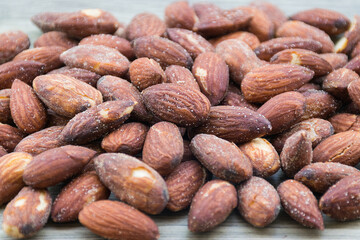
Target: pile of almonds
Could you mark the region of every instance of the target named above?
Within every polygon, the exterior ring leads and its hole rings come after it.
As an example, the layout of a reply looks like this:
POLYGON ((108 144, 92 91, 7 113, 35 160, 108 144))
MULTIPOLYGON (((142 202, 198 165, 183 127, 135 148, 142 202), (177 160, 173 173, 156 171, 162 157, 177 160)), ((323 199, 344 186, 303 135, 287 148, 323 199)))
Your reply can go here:
POLYGON ((352 21, 340 13, 323 9, 312 9, 300 12, 288 18, 280 9, 269 3, 261 1, 227 10, 208 3, 189 4, 182 1, 170 4, 165 11, 165 22, 152 13, 137 14, 127 26, 119 22, 108 12, 95 8, 70 13, 46 12, 35 15, 31 20, 44 32, 35 42, 31 50, 28 35, 20 31, 0 33, 0 179, 0 205, 8 203, 3 213, 3 229, 9 236, 20 238, 32 236, 47 223, 49 215, 54 222, 78 221, 97 235, 110 239, 158 239, 159 229, 149 215, 159 214, 165 209, 175 212, 189 208, 188 229, 193 232, 209 231, 224 221, 235 208, 245 220, 255 227, 265 227, 276 219, 281 208, 296 221, 307 227, 324 230, 322 213, 340 221, 360 219, 360 173, 355 167, 360 161, 360 28, 360 15, 352 21), (287 178, 276 188, 266 180, 281 169, 287 178), (64 186, 53 202, 47 188, 60 184, 64 186), (111 192, 121 201, 107 200, 111 192))

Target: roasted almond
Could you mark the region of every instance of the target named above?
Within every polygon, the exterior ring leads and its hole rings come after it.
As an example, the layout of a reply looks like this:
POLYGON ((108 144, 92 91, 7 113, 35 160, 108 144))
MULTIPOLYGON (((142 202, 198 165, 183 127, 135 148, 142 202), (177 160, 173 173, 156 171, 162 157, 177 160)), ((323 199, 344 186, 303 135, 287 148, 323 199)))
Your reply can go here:
POLYGON ((307 83, 305 84, 300 88, 295 91, 302 93, 305 92, 309 90, 321 90, 321 86, 319 84, 313 83, 307 83))
POLYGON ((319 55, 329 63, 332 65, 333 69, 336 69, 344 67, 348 61, 348 56, 342 53, 324 53, 319 55))
POLYGON ((274 24, 275 30, 281 26, 287 19, 287 17, 282 10, 273 4, 269 2, 261 0, 255 0, 250 3, 250 6, 262 10, 274 24))
POLYGON ((360 74, 360 56, 358 56, 360 55, 356 56, 349 61, 349 62, 343 67, 354 71, 358 74, 360 74))
POLYGON ((350 83, 355 80, 359 79, 359 75, 353 71, 349 69, 344 68, 340 68, 340 69, 335 70, 326 76, 322 84, 323 89, 339 99, 344 100, 350 100, 347 88, 350 83))
POLYGON ((359 41, 360 39, 360 34, 359 36, 360 30, 360 17, 359 15, 355 15, 348 30, 344 33, 344 36, 337 41, 335 45, 334 52, 339 53, 341 53, 350 54, 353 49, 359 41))
POLYGON ((195 23, 198 19, 193 8, 189 6, 188 2, 186 1, 179 1, 171 3, 166 7, 165 12, 165 22, 167 26, 167 27, 171 28, 175 27, 178 28, 182 28, 192 30, 195 23))
POLYGON ((164 82, 169 83, 174 83, 182 85, 192 89, 200 91, 199 85, 198 84, 190 70, 186 68, 181 66, 176 65, 172 65, 168 67, 167 67, 165 71, 166 78, 165 78, 164 82))
POLYGON ((52 110, 51 109, 47 109, 47 116, 48 118, 47 127, 58 126, 65 126, 70 120, 70 118, 59 115, 52 110))
POLYGON ((150 13, 140 13, 133 17, 126 29, 126 38, 130 41, 134 40, 137 38, 147 36, 161 36, 165 33, 166 29, 166 25, 165 24, 157 15, 150 13))
POLYGON ((332 125, 334 129, 335 133, 344 132, 350 130, 356 131, 360 131, 360 118, 359 116, 355 114, 345 113, 338 113, 330 118, 329 121, 332 125))
POLYGON ((355 80, 350 82, 347 87, 347 90, 352 101, 359 107, 360 105, 360 78, 358 78, 355 80))
POLYGON ((356 56, 360 54, 360 43, 358 42, 355 46, 351 52, 351 58, 355 58, 356 56))
POLYGON ((3 89, 1 90, 0 91, 0 123, 9 123, 11 119, 10 102, 11 89, 3 89))
POLYGON ((54 12, 41 12, 31 17, 31 21, 44 32, 54 31, 55 29, 55 20, 58 18, 68 15, 70 13, 54 12))
POLYGON ((34 47, 36 48, 40 47, 55 46, 59 46, 68 49, 78 45, 78 41, 68 37, 65 33, 57 31, 51 31, 41 35, 34 43, 34 47))
POLYGON ((48 74, 62 74, 67 76, 72 77, 89 84, 90 85, 94 87, 96 87, 97 82, 100 78, 101 77, 100 75, 85 69, 77 68, 71 68, 66 66, 61 68, 53 70, 47 73, 48 74))
POLYGON ((0 64, 2 64, 11 60, 18 54, 23 51, 29 48, 30 44, 30 40, 28 36, 28 35, 23 32, 18 30, 19 31, 10 31, 4 32, 0 34, 0 64))
POLYGON ((4 148, 4 146, 3 148, 0 144, 0 157, 1 157, 7 154, 7 152, 4 148))
POLYGON ((210 39, 209 42, 215 47, 217 47, 217 45, 224 41, 232 39, 239 40, 244 42, 252 49, 253 49, 257 48, 260 44, 260 42, 256 35, 252 33, 244 31, 238 31, 236 32, 227 34, 223 36, 216 38, 210 39))
POLYGON ((255 111, 259 108, 257 106, 246 101, 246 100, 238 87, 230 83, 228 89, 228 90, 222 102, 222 105, 235 106, 247 108, 251 110, 255 111))
POLYGON ((8 152, 12 152, 16 146, 24 137, 24 133, 20 130, 7 124, 4 124, 0 123, 0 146, 4 147, 8 152))

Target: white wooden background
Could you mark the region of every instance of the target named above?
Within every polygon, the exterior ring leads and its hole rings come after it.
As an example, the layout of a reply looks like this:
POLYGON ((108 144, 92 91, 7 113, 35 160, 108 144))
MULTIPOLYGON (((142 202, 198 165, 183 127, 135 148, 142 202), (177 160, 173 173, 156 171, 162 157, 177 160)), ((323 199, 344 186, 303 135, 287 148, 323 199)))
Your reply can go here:
MULTIPOLYGON (((282 211, 276 221, 266 228, 262 229, 255 228, 251 226, 242 219, 236 211, 219 227, 208 233, 202 234, 193 234, 187 230, 187 211, 183 211, 175 214, 166 212, 158 216, 153 216, 153 218, 159 226, 160 234, 160 239, 167 240, 204 239, 360 239, 360 221, 356 221, 344 223, 336 222, 324 216, 325 222, 325 231, 320 231, 314 230, 302 227, 288 216, 282 211)), ((30 17, 37 13, 45 11, 74 11, 87 8, 100 8, 112 12, 121 22, 128 23, 135 14, 142 12, 152 12, 163 18, 164 9, 172 1, 166 0, 97 0, 93 1, 89 0, 0 0, 0 32, 16 29, 22 30, 28 34, 33 42, 42 33, 30 22, 30 17)), ((354 0, 277 0, 269 0, 277 5, 289 15, 301 10, 317 7, 331 9, 339 11, 351 18, 356 14, 360 14, 360 1, 354 0)), ((102 239, 77 223, 63 224, 56 224, 51 222, 35 236, 30 239, 102 239)), ((250 0, 208 0, 208 2, 212 2, 223 8, 230 8, 248 4, 250 0)), ((283 175, 280 172, 274 176, 269 180, 276 186, 283 175)), ((10 239, 0 229, 0 238, 5 240, 10 239)), ((4 206, 0 210, 0 220, 2 223, 2 213, 4 206)), ((192 3, 197 1, 190 0, 189 2, 192 3)))

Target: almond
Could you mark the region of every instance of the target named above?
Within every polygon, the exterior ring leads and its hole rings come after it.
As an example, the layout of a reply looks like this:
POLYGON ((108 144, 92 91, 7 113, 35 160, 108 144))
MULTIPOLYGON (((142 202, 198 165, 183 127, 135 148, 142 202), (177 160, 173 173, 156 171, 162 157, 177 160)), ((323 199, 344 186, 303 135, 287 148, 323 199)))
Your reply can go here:
POLYGON ((241 84, 241 90, 244 95, 245 99, 251 102, 262 103, 279 94, 287 91, 291 91, 296 89, 300 87, 311 80, 314 75, 313 71, 301 66, 296 65, 284 64, 273 64, 257 68, 246 75, 241 84))
POLYGON ((187 68, 180 66, 176 65, 172 65, 168 67, 167 67, 165 71, 166 78, 165 78, 164 82, 169 83, 174 83, 182 85, 192 89, 200 91, 200 90, 199 86, 192 73, 187 68))
POLYGON ((74 179, 68 184, 64 187, 56 198, 53 204, 51 212, 51 217, 54 222, 65 222, 76 221, 81 210, 86 206, 96 201, 106 199, 110 196, 110 191, 103 185, 98 177, 95 172, 87 172, 74 179))
POLYGON ((349 94, 347 88, 350 83, 355 80, 359 79, 359 75, 357 74, 353 71, 349 69, 343 68, 338 68, 340 69, 335 70, 326 76, 322 84, 323 89, 339 99, 344 100, 348 100, 350 99, 349 94))
POLYGON ((251 163, 247 156, 233 143, 227 141, 223 139, 217 137, 213 135, 205 134, 197 134, 191 141, 190 148, 195 157, 211 172, 217 177, 231 182, 238 183, 243 181, 251 177, 253 172, 251 163))
POLYGON ((11 120, 10 101, 11 89, 2 89, 4 90, 0 90, 0 123, 9 123, 11 120))
POLYGON ((126 29, 126 38, 130 41, 131 41, 137 38, 147 36, 161 36, 165 33, 166 27, 165 23, 158 17, 154 14, 150 13, 141 13, 137 15, 133 17, 133 18, 129 24, 126 29))
POLYGON ((58 126, 65 126, 70 120, 70 118, 62 116, 57 114, 53 111, 51 109, 47 109, 47 113, 48 119, 47 127, 58 126))
POLYGON ((348 56, 342 53, 324 53, 319 55, 329 63, 332 65, 333 69, 338 69, 344 67, 348 61, 348 56))
POLYGON ((38 188, 44 188, 55 185, 61 182, 70 178, 80 172, 85 165, 93 158, 96 152, 90 149, 83 147, 77 146, 67 145, 65 146, 51 149, 44 152, 34 157, 34 158, 26 167, 23 175, 23 179, 26 184, 33 187, 38 188))
POLYGON ((108 74, 120 77, 127 73, 130 64, 127 58, 115 49, 111 48, 101 45, 92 45, 87 44, 83 45, 77 46, 68 50, 61 54, 60 58, 66 65, 70 67, 74 67, 83 68, 101 75, 106 75, 108 74))
POLYGON ((348 92, 350 97, 354 103, 358 106, 360 106, 360 78, 355 79, 357 80, 352 81, 348 84, 347 89, 348 92))
POLYGON ((356 131, 360 131, 360 120, 359 116, 355 114, 345 113, 338 113, 330 118, 329 120, 332 125, 334 129, 335 133, 344 132, 350 130, 356 131))
POLYGON ((11 60, 18 54, 23 51, 29 48, 30 44, 30 40, 28 36, 28 35, 21 31, 6 31, 8 32, 1 33, 0 36, 0 64, 2 64, 11 60))
POLYGON ((66 49, 72 48, 78 44, 78 41, 68 37, 65 33, 57 31, 51 31, 41 35, 34 43, 34 47, 36 48, 41 47, 54 46, 58 46, 62 47, 66 49))
POLYGON ((24 187, 18 194, 6 207, 3 213, 3 220, 2 227, 5 233, 9 236, 15 238, 26 238, 30 237, 42 229, 47 222, 50 213, 52 201, 51 197, 47 190, 35 189, 28 187, 24 187))
POLYGON ((166 179, 166 183, 169 193, 169 200, 167 205, 167 209, 176 212, 184 209, 188 207, 191 203, 193 198, 196 193, 205 182, 207 174, 205 169, 196 161, 187 161, 182 163, 177 167, 174 170, 166 179))
POLYGON ((351 53, 351 58, 355 58, 356 56, 360 54, 360 43, 358 42, 353 49, 351 53))
POLYGON ((193 8, 190 7, 187 1, 177 1, 179 2, 174 2, 169 4, 166 8, 165 11, 165 20, 167 27, 172 28, 172 27, 181 28, 192 30, 195 23, 198 19, 193 8))
POLYGON ((334 52, 339 53, 341 53, 350 54, 353 49, 359 41, 360 39, 360 34, 359 36, 360 30, 360 17, 359 15, 355 15, 348 30, 344 33, 344 36, 337 41, 335 45, 334 52))
POLYGON ((240 40, 244 42, 252 49, 253 49, 257 48, 260 44, 260 42, 258 38, 252 33, 244 31, 238 31, 236 32, 227 34, 223 36, 216 38, 210 39, 209 42, 215 47, 222 42, 231 39, 240 40))
POLYGON ((121 202, 106 200, 102 200, 91 203, 80 212, 79 217, 80 223, 89 229, 94 233, 108 239, 132 239, 155 240, 159 238, 159 231, 157 226, 153 220, 141 212, 121 202))
POLYGON ((187 88, 187 87, 172 83, 164 83, 162 84, 155 85, 148 88, 142 92, 146 106, 151 113, 162 120, 172 122, 180 126, 191 126, 198 125, 207 119, 210 109, 210 101, 199 91, 187 88))
POLYGON ((71 68, 66 66, 61 68, 53 70, 46 74, 62 74, 71 77, 76 78, 76 79, 84 82, 87 83, 92 86, 95 87, 97 82, 100 78, 101 76, 95 73, 85 69, 77 68, 71 68))
POLYGON ((54 31, 55 29, 55 20, 61 17, 68 16, 69 14, 70 13, 54 12, 44 12, 34 15, 31 19, 31 21, 44 32, 54 31))
POLYGON ((359 55, 355 57, 348 62, 348 63, 343 67, 354 71, 358 74, 360 74, 360 57, 359 55))
POLYGON ((205 232, 210 230, 214 228, 226 220, 226 219, 231 213, 237 204, 237 195, 235 187, 229 183, 225 181, 221 180, 212 180, 207 183, 202 187, 199 190, 194 197, 191 205, 188 217, 188 229, 192 232, 205 232))
POLYGON ((313 191, 315 192, 322 193, 326 192, 330 187, 340 180, 347 176, 358 174, 360 173, 356 168, 339 163, 333 162, 323 162, 325 163, 317 162, 319 163, 314 163, 306 166, 299 171, 294 177, 294 179, 301 182, 313 191))
POLYGON ((13 151, 16 146, 24 137, 24 136, 23 132, 18 129, 7 124, 4 124, 0 123, 0 146, 4 147, 6 151, 7 150, 9 152, 13 151))
POLYGON ((193 160, 195 159, 195 158, 192 153, 190 149, 190 141, 186 140, 183 141, 184 148, 184 152, 182 162, 193 160))
POLYGON ((146 164, 128 155, 120 153, 106 153, 100 155, 94 159, 96 171, 100 179, 115 195, 119 199, 137 208, 138 209, 150 214, 158 214, 166 207, 169 197, 165 181, 163 179, 157 172, 146 164))
POLYGON ((262 115, 258 113, 247 108, 232 106, 216 106, 210 108, 209 119, 197 128, 192 129, 192 134, 194 135, 200 133, 212 134, 224 139, 237 143, 241 143, 249 141, 255 138, 264 136, 270 132, 272 128, 270 122, 262 115))
POLYGON ((239 185, 238 190, 238 209, 242 217, 248 222, 252 225, 256 227, 264 227, 268 225, 274 221, 277 217, 280 211, 280 199, 278 194, 275 188, 269 183, 265 180, 261 178, 257 177, 251 177, 250 179, 239 185))
POLYGON ((7 154, 7 152, 0 144, 0 157, 1 157, 7 154))
POLYGON ((295 91, 302 93, 305 92, 309 90, 321 90, 321 86, 315 83, 307 83, 305 84, 300 88, 295 91))
POLYGON ((244 97, 239 88, 234 85, 230 83, 228 89, 228 90, 222 102, 222 105, 235 106, 247 108, 251 110, 255 111, 259 108, 257 106, 248 102, 244 97))
POLYGON ((240 149, 248 158, 250 160, 253 167, 253 175, 258 176, 265 178, 273 175, 279 170, 280 166, 280 158, 274 147, 267 140, 263 138, 256 138, 248 142, 243 144, 239 146, 240 149))
POLYGON ((269 2, 261 0, 255 0, 250 3, 250 6, 261 10, 267 15, 269 19, 273 22, 275 29, 279 28, 287 19, 287 17, 281 9, 269 2))
POLYGON ((69 143, 74 143, 81 144, 88 143, 101 137, 110 131, 119 127, 128 119, 136 103, 127 99, 126 101, 109 101, 91 108, 85 111, 78 114, 67 123, 60 135, 61 138, 65 141, 69 143))
POLYGON ((28 164, 33 159, 31 155, 26 153, 10 153, 5 155, 0 158, 0 206, 14 198, 16 195, 25 185, 23 181, 23 174, 24 170, 28 164))
POLYGON ((146 136, 142 153, 142 158, 143 162, 147 164, 158 172, 160 175, 165 176, 169 174, 180 164, 183 157, 183 153, 184 149, 182 137, 178 128, 175 124, 167 122, 160 122, 150 127, 150 128, 146 136))
POLYGON ((201 54, 195 59, 192 71, 202 92, 209 100, 212 105, 216 105, 220 103, 224 97, 226 93, 229 83, 229 70, 224 60, 219 55, 215 53, 208 52, 201 54))

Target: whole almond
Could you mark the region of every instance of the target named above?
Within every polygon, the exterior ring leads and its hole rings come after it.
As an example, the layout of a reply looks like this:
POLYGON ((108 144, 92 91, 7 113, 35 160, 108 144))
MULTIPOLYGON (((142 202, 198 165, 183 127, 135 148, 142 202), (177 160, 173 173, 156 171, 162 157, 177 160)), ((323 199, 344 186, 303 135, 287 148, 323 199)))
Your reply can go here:
POLYGON ((334 69, 336 69, 344 67, 348 61, 348 56, 342 53, 323 53, 319 55, 327 61, 327 62, 331 64, 334 69))
POLYGON ((276 29, 282 25, 287 19, 287 17, 283 11, 278 7, 271 3, 263 0, 254 0, 256 1, 252 1, 250 4, 251 7, 254 7, 263 11, 273 23, 275 28, 276 29))
POLYGON ((303 85, 308 82, 312 79, 314 75, 313 71, 301 66, 296 65, 284 64, 273 64, 257 68, 253 70, 246 75, 241 83, 241 90, 244 95, 245 99, 251 102, 262 103, 279 94, 287 91, 291 91, 301 87, 303 85))
POLYGON ((302 183, 315 192, 322 193, 326 192, 329 188, 337 182, 345 177, 352 175, 359 174, 360 172, 356 168, 339 163, 333 162, 320 162, 316 163, 313 163, 302 168, 294 177, 294 179, 302 183))
POLYGON ((74 67, 83 68, 101 75, 107 75, 107 74, 121 77, 121 76, 125 75, 128 70, 130 64, 127 58, 115 49, 111 48, 101 45, 94 45, 86 44, 74 47, 68 50, 61 54, 60 58, 66 65, 70 67, 74 67))
POLYGON ((196 193, 205 182, 207 174, 205 169, 196 161, 187 161, 182 163, 177 167, 174 170, 166 179, 166 183, 169 193, 169 200, 166 208, 174 212, 182 210, 188 207, 191 203, 193 198, 196 193))
POLYGON ((23 32, 18 30, 19 31, 10 31, 4 32, 0 34, 0 64, 2 64, 11 60, 19 53, 29 48, 30 44, 30 41, 28 35, 23 32))
POLYGON ((59 136, 64 127, 62 126, 54 126, 52 127, 46 128, 42 130, 29 135, 20 141, 16 146, 14 150, 16 152, 26 152, 34 156, 39 154, 50 149, 60 147, 65 144, 59 136))
POLYGON ((78 44, 78 41, 68 37, 65 33, 57 31, 51 31, 41 35, 34 43, 34 47, 36 48, 41 47, 54 46, 58 46, 62 47, 66 49, 72 48, 78 44))
POLYGON ((200 91, 200 89, 198 84, 190 70, 186 68, 181 66, 176 65, 172 65, 168 67, 167 67, 165 71, 166 79, 165 77, 165 82, 168 83, 174 83, 182 85, 192 89, 200 91))
POLYGON ((356 131, 360 131, 360 120, 359 116, 355 114, 345 113, 338 113, 330 118, 329 121, 332 125, 334 129, 335 133, 344 132, 350 130, 356 131))
POLYGON ((249 141, 255 138, 264 136, 270 132, 272 128, 270 122, 262 115, 258 113, 247 108, 232 106, 215 106, 211 107, 208 120, 198 127, 191 130, 193 135, 200 133, 212 134, 224 139, 237 143, 241 143, 249 141))
POLYGON ((223 139, 217 137, 213 135, 205 134, 197 134, 191 141, 190 148, 195 157, 211 172, 217 177, 231 182, 238 183, 243 181, 251 177, 253 173, 251 162, 245 154, 233 143, 227 141, 223 139))
POLYGON ((0 90, 0 123, 9 123, 11 119, 10 102, 11 89, 2 89, 4 90, 0 90))
POLYGON ((67 123, 60 135, 63 140, 69 143, 74 143, 81 144, 88 143, 101 137, 110 131, 119 127, 128 119, 136 103, 130 100, 125 100, 123 101, 109 101, 96 106, 89 109, 83 112, 79 113, 67 123))
POLYGON ((293 180, 286 180, 280 184, 277 188, 278 193, 280 197, 281 203, 285 211, 289 216, 302 225, 308 227, 323 230, 324 228, 323 218, 319 209, 317 200, 311 191, 304 185, 297 181, 293 180))
POLYGON ((37 188, 44 188, 55 185, 61 182, 70 178, 81 171, 84 166, 93 158, 96 152, 90 149, 84 147, 69 145, 65 146, 51 149, 44 152, 34 157, 32 161, 27 165, 24 172, 23 177, 24 182, 28 185, 37 188))
POLYGON ((349 61, 349 62, 343 67, 354 71, 358 74, 360 74, 360 56, 358 56, 360 55, 356 56, 349 61))
POLYGON ((72 117, 81 112, 87 109, 98 105, 102 103, 102 95, 100 91, 89 85, 83 82, 72 77, 60 74, 52 74, 48 75, 44 75, 36 77, 33 82, 33 86, 35 91, 40 98, 45 104, 48 107, 58 114, 68 117, 72 117), (65 98, 68 101, 64 101, 65 98))
POLYGON ((228 90, 221 104, 222 105, 235 106, 247 108, 251 110, 255 111, 259 108, 255 105, 250 103, 246 100, 238 87, 230 83, 228 89, 228 90))
POLYGON ((319 202, 319 206, 322 212, 331 217, 339 221, 346 221, 355 220, 360 218, 359 209, 359 199, 360 175, 357 174, 352 176, 348 176, 344 178, 339 181, 328 190, 321 198, 319 202))
POLYGON ((165 176, 169 174, 180 164, 183 157, 183 153, 184 149, 182 137, 178 128, 175 124, 168 122, 160 122, 150 127, 150 128, 146 136, 142 153, 142 161, 157 171, 160 175, 165 176))
POLYGON ((100 78, 101 77, 100 75, 85 69, 77 68, 71 68, 66 66, 61 68, 53 70, 46 74, 62 74, 67 76, 72 77, 89 84, 90 85, 94 87, 96 87, 97 82, 100 78))
POLYGON ((166 207, 169 197, 168 191, 164 180, 156 171, 141 161, 128 155, 120 153, 106 153, 100 155, 94 159, 96 171, 101 181, 114 193, 116 197, 140 210, 150 214, 158 214, 166 207))
POLYGON ((350 100, 347 88, 350 83, 355 80, 359 79, 359 75, 353 71, 349 69, 344 68, 340 68, 340 69, 335 70, 326 76, 322 84, 323 89, 339 99, 344 100, 350 100))
POLYGON ((29 85, 17 79, 13 83, 11 89, 10 106, 11 114, 12 118, 16 125, 19 129, 26 133, 33 133, 40 130, 45 126, 47 118, 45 109, 42 103, 33 90, 29 85))
POLYGON ((45 32, 54 31, 55 29, 55 20, 61 17, 66 16, 70 13, 56 12, 41 12, 31 17, 31 21, 38 27, 39 27, 41 31, 45 32))
POLYGON ((359 41, 360 39, 360 34, 359 36, 360 30, 360 17, 359 15, 355 15, 348 30, 344 33, 344 36, 337 41, 335 45, 334 52, 339 53, 341 53, 350 54, 353 49, 359 41))
POLYGON ((196 15, 194 9, 190 7, 187 1, 177 1, 179 2, 175 2, 168 4, 165 10, 165 21, 166 25, 170 28, 174 27, 187 29, 192 30, 195 23, 198 20, 196 15))
POLYGON ((231 39, 240 40, 244 42, 252 49, 254 49, 258 47, 260 43, 259 39, 252 33, 244 31, 238 31, 236 32, 227 34, 223 36, 216 38, 210 39, 209 42, 215 47, 222 42, 231 39))
POLYGON ((199 55, 195 60, 192 69, 193 74, 195 77, 202 93, 207 97, 212 105, 216 105, 220 103, 224 97, 226 93, 229 83, 229 70, 224 60, 219 55, 215 53, 207 52, 199 55))
POLYGON ((262 105, 257 111, 257 112, 265 117, 270 121, 272 128, 270 134, 280 133, 289 128, 300 119, 305 112, 305 100, 304 96, 300 93, 292 91, 289 92, 282 93, 273 97, 262 105))
POLYGON ((23 181, 23 174, 24 170, 28 164, 33 159, 31 155, 26 153, 10 153, 0 157, 0 206, 14 198, 16 195, 25 185, 23 181))
POLYGON ((305 92, 309 90, 321 90, 321 86, 319 84, 313 83, 307 83, 305 84, 300 88, 295 91, 302 93, 305 92))
POLYGON ((251 178, 238 186, 238 209, 240 214, 243 218, 252 225, 256 227, 264 227, 272 223, 277 217, 280 211, 280 199, 278 194, 275 188, 268 182, 262 178, 256 177, 251 177, 251 178))
POLYGON ((145 58, 139 58, 133 61, 130 65, 129 71, 130 79, 131 83, 135 86, 141 91, 145 89, 150 86, 165 82, 166 77, 164 72, 161 67, 155 60, 144 57, 145 58))
POLYGON ((31 84, 34 78, 39 75, 43 73, 45 65, 45 64, 39 62, 33 61, 10 61, 12 62, 5 63, 0 65, 0 89, 11 88, 12 83, 16 79, 18 79, 28 84, 31 84))
POLYGON ((279 37, 298 37, 311 39, 319 42, 322 44, 322 48, 321 52, 326 53, 333 52, 334 48, 334 45, 329 36, 323 31, 318 28, 312 26, 302 22, 298 21, 288 21, 284 23, 277 29, 276 36, 279 37))
POLYGON ((192 66, 193 62, 191 57, 189 53, 179 44, 174 42, 167 39, 156 36, 145 36, 147 37, 142 37, 135 39, 132 44, 135 54, 137 58, 146 57, 153 59, 159 63, 162 67, 166 67, 170 65, 178 65, 189 68, 192 66))
POLYGON ((360 132, 350 130, 350 131, 341 132, 333 135, 329 137, 316 146, 313 153, 313 162, 337 162, 351 166, 355 166, 360 160, 360 132))
POLYGON ((213 180, 208 182, 202 187, 198 191, 194 197, 191 205, 188 217, 188 229, 192 232, 205 232, 210 230, 214 228, 226 220, 226 219, 237 205, 237 195, 235 187, 229 183, 225 181, 221 180, 213 180))
POLYGON ((253 175, 265 178, 273 175, 279 170, 280 166, 280 158, 274 147, 267 140, 263 138, 256 138, 248 142, 243 144, 239 146, 240 149, 248 158, 250 160, 253 167, 253 175))
POLYGON ((3 213, 3 220, 2 227, 5 233, 9 236, 15 238, 27 238, 32 236, 44 227, 47 222, 50 213, 52 201, 50 194, 47 190, 38 189, 34 189, 30 187, 24 187, 18 194, 6 207, 3 213))
POLYGON ((347 87, 347 90, 352 101, 359 107, 360 105, 360 78, 358 78, 355 80, 350 82, 347 87))
POLYGON ((161 36, 165 33, 166 29, 166 25, 165 24, 159 17, 154 14, 150 13, 141 13, 137 15, 133 17, 133 18, 127 27, 125 32, 127 40, 131 41, 137 38, 147 36, 161 36))
POLYGON ((51 217, 54 222, 65 222, 76 221, 81 210, 86 206, 96 201, 106 199, 110 196, 110 191, 103 185, 98 177, 94 171, 90 172, 87 172, 74 179, 68 184, 64 187, 56 198, 53 204, 51 212, 51 217))
POLYGON ((89 229, 94 233, 108 239, 132 239, 155 240, 159 238, 159 231, 157 226, 153 220, 141 212, 132 207, 122 202, 106 200, 100 200, 92 203, 84 207, 84 209, 80 212, 79 217, 80 223, 89 229), (101 226, 106 226, 105 228, 101 226))
POLYGON ((12 152, 16 146, 24 137, 24 133, 20 130, 7 124, 4 124, 0 123, 0 146, 4 147, 8 152, 12 152))
POLYGON ((180 126, 191 126, 198 125, 207 119, 210 109, 210 101, 199 91, 187 88, 187 87, 172 83, 165 83, 161 84, 155 85, 148 88, 141 93, 144 98, 144 101, 147 108, 152 114, 162 120, 172 122, 180 126))

